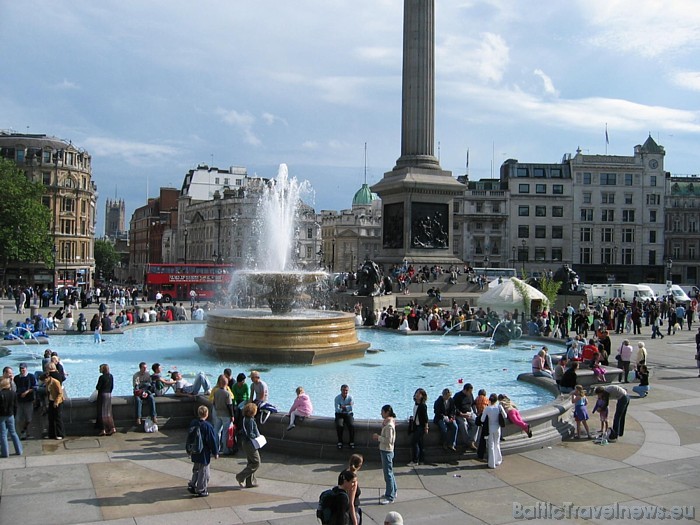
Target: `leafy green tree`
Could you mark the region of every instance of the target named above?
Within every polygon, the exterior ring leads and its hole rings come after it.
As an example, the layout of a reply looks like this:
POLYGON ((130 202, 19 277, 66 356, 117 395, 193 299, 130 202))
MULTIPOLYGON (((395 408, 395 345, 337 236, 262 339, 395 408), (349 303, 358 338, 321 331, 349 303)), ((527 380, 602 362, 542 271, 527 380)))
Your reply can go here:
POLYGON ((94 246, 94 255, 97 275, 105 279, 111 278, 114 274, 114 270, 120 261, 120 257, 112 243, 107 240, 101 239, 96 239, 94 246))
POLYGON ((15 163, 5 159, 0 160, 0 260, 5 270, 10 261, 19 261, 20 264, 45 260, 47 266, 53 266, 51 227, 51 212, 42 202, 44 188, 42 184, 31 182, 15 163))

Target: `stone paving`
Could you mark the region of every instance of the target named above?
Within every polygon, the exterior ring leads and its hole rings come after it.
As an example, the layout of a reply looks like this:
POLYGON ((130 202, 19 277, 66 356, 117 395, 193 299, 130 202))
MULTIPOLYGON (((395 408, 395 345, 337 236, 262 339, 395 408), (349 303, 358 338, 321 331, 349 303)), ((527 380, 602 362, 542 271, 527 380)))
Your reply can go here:
MULTIPOLYGON (((644 327, 642 336, 624 336, 634 342, 644 339, 650 355, 652 391, 644 400, 632 394, 624 438, 604 447, 589 440, 571 440, 552 447, 506 456, 502 465, 493 471, 475 459, 411 467, 397 463, 398 501, 391 506, 379 506, 378 500, 383 491, 383 479, 378 462, 368 462, 360 473, 364 524, 381 524, 388 510, 400 511, 406 524, 463 523, 507 524, 520 522, 513 510, 516 504, 542 509, 549 503, 559 510, 568 502, 582 506, 691 506, 693 514, 678 521, 699 522, 700 516, 692 507, 700 500, 700 381, 695 363, 695 331, 684 331, 660 340, 650 340, 650 329, 644 327)), ((35 439, 24 442, 25 455, 0 460, 0 524, 63 524, 106 523, 116 525, 188 523, 225 524, 314 524, 318 494, 335 483, 341 465, 263 452, 258 489, 241 489, 232 475, 243 468, 243 458, 228 457, 213 461, 209 498, 194 498, 185 490, 192 466, 184 452, 184 430, 147 434, 121 431, 111 437, 70 437, 61 442, 35 439)), ((669 521, 625 516, 621 519, 558 516, 565 523, 619 523, 669 521)), ((547 521, 544 512, 528 515, 530 523, 547 521)), ((14 317, 9 302, 5 301, 5 319, 14 317)), ((593 430, 599 428, 596 415, 589 420, 593 430)), ((623 336, 613 335, 613 348, 619 345, 623 336)))

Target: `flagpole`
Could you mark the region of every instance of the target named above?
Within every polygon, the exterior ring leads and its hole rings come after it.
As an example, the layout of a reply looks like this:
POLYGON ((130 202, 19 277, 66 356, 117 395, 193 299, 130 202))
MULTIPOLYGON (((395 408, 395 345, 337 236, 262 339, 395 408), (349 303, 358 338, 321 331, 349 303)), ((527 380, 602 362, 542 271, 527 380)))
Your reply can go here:
POLYGON ((608 152, 609 137, 608 133, 607 122, 605 125, 605 153, 607 156, 608 152))

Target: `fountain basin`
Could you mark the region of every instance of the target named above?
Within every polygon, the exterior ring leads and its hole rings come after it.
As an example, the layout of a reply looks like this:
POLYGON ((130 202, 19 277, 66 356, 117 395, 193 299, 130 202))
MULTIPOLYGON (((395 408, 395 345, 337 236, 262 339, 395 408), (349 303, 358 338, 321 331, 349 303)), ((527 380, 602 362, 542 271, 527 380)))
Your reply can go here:
POLYGON ((269 310, 257 309, 223 309, 209 312, 204 337, 194 338, 201 350, 239 361, 253 361, 267 363, 318 364, 363 357, 370 345, 357 339, 355 316, 348 313, 311 310, 299 310, 283 315, 274 315, 269 310))

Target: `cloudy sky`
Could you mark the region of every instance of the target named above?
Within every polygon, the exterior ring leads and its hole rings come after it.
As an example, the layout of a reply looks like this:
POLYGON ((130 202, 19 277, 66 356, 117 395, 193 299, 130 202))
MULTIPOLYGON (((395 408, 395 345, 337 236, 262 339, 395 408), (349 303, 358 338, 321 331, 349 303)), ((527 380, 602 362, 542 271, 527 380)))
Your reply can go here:
MULTIPOLYGON (((346 209, 364 178, 364 142, 368 148, 367 181, 372 184, 393 167, 400 151, 402 0, 198 0, 100 0, 0 0, 0 49, 4 66, 0 91, 0 129, 55 135, 91 152, 95 178, 100 192, 98 234, 103 230, 104 199, 118 197, 127 201, 127 217, 162 185, 180 188, 185 172, 201 163, 221 167, 246 166, 251 174, 274 177, 279 163, 288 163, 290 174, 313 182, 316 209, 346 209)), ((526 162, 556 162, 579 147, 587 154, 605 154, 605 128, 607 123, 610 154, 629 155, 650 133, 667 151, 665 169, 675 174, 700 173, 700 30, 700 11, 695 0, 509 0, 436 0, 436 151, 444 168, 463 175, 468 151, 471 179, 490 177, 507 157, 526 162)))

